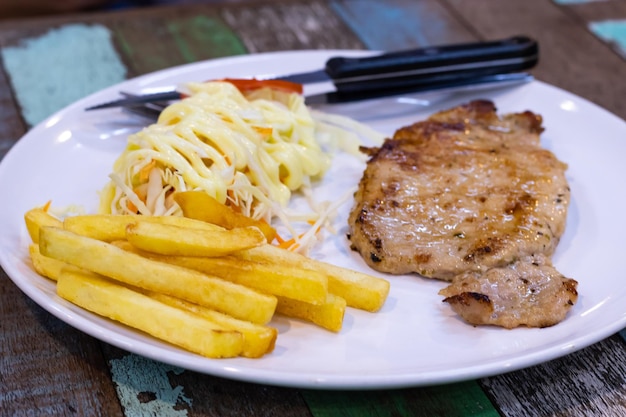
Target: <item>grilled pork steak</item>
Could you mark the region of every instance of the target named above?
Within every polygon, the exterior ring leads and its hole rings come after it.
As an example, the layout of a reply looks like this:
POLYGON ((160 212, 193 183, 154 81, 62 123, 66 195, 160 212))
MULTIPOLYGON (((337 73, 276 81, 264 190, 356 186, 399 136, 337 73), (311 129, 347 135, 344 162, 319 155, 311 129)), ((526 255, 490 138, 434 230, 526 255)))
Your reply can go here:
POLYGON ((494 324, 510 328, 521 325, 544 327, 560 322, 576 300, 576 281, 565 278, 552 267, 550 259, 564 230, 570 193, 565 176, 566 165, 547 150, 540 147, 539 135, 543 130, 541 117, 531 112, 498 116, 491 101, 474 101, 467 104, 435 114, 428 119, 400 129, 380 147, 363 149, 370 157, 355 196, 355 203, 349 218, 351 244, 371 267, 379 271, 395 274, 415 273, 452 282, 442 293, 455 311, 472 324, 494 324))

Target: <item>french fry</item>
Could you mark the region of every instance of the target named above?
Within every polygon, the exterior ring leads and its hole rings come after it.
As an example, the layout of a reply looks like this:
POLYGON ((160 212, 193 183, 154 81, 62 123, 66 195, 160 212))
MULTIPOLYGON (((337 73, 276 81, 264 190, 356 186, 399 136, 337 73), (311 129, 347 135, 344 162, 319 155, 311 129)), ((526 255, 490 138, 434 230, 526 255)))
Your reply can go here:
POLYGON ((43 227, 40 232, 40 250, 42 254, 137 287, 173 296, 211 308, 240 319, 260 324, 266 324, 273 315, 277 301, 275 297, 260 293, 252 289, 192 270, 148 259, 133 253, 125 251, 111 244, 75 234, 62 229, 51 227, 43 227))
POLYGON ((266 222, 261 220, 256 220, 235 211, 220 202, 206 193, 201 191, 186 191, 174 193, 174 200, 181 208, 185 217, 200 220, 219 225, 228 229, 232 229, 237 227, 256 226, 262 231, 266 238, 268 243, 272 242, 276 236, 276 230, 266 222))
POLYGON ((97 214, 93 215, 81 215, 68 217, 63 220, 63 228, 78 234, 107 242, 126 239, 126 229, 129 224, 139 221, 144 222, 149 222, 211 231, 220 230, 225 230, 223 227, 202 221, 183 217, 173 216, 152 216, 130 215, 108 215, 97 214))
POLYGON ((308 321, 328 330, 338 332, 341 330, 346 307, 346 301, 342 298, 332 294, 328 294, 326 301, 320 305, 315 305, 296 300, 286 298, 282 297, 278 297, 277 313, 290 317, 297 318, 308 321))
POLYGON ((49 226, 62 227, 62 221, 47 212, 47 206, 45 207, 39 207, 30 210, 25 213, 24 218, 28 233, 33 243, 38 243, 39 237, 39 229, 44 226, 49 226))
POLYGON ((38 244, 34 244, 29 245, 29 253, 33 267, 37 273, 56 282, 63 269, 72 268, 80 269, 62 261, 42 255, 40 252, 38 244))
POLYGON ((113 244, 125 250, 132 251, 144 257, 213 275, 226 280, 273 295, 286 297, 314 304, 321 304, 325 302, 327 293, 327 277, 322 273, 294 268, 289 266, 275 265, 246 260, 231 256, 217 257, 196 257, 160 255, 139 250, 127 241, 118 241, 113 244))
POLYGON ((274 264, 309 270, 319 271, 327 275, 329 292, 345 299, 348 306, 372 312, 378 311, 384 304, 389 292, 389 281, 362 273, 315 260, 300 254, 270 245, 264 245, 259 247, 236 253, 235 256, 245 259, 262 262, 270 262, 274 264))
POLYGON ((213 257, 227 255, 238 251, 255 247, 265 243, 265 238, 257 227, 245 227, 228 230, 218 230, 212 231, 187 228, 171 225, 139 221, 129 224, 126 229, 126 239, 134 246, 143 250, 166 255, 191 256, 200 256, 213 257))
POLYGON ((241 355, 245 357, 254 358, 258 358, 274 350, 278 332, 274 327, 260 325, 245 321, 239 320, 211 309, 173 297, 158 293, 148 292, 146 295, 162 303, 178 308, 189 311, 200 316, 213 323, 228 330, 234 330, 239 332, 243 335, 244 341, 243 347, 241 355))
POLYGON ((85 309, 143 331, 155 337, 207 357, 213 358, 236 357, 243 351, 244 344, 243 336, 240 332, 219 326, 191 312, 160 302, 111 280, 86 271, 64 270, 58 278, 57 291, 59 296, 85 309))

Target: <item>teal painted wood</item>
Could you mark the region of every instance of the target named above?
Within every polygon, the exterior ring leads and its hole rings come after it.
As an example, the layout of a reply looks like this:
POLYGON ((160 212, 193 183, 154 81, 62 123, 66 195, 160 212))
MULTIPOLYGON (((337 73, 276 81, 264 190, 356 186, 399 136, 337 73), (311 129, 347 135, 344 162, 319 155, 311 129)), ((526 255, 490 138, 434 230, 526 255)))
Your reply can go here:
POLYGON ((613 46, 616 51, 626 58, 626 19, 622 19, 620 20, 611 20, 592 22, 589 25, 590 30, 599 37, 613 46))
POLYGON ((450 17, 448 11, 437 2, 424 2, 409 0, 390 0, 386 1, 372 0, 333 0, 330 4, 333 9, 369 49, 390 51, 411 48, 463 42, 475 40, 476 36, 459 24, 457 20, 450 17))
POLYGON ((171 373, 178 375, 182 373, 184 369, 164 364, 133 354, 129 354, 119 359, 114 359, 109 362, 113 381, 121 404, 124 408, 126 417, 149 417, 153 416, 168 417, 184 417, 188 415, 187 408, 192 406, 192 400, 185 396, 184 387, 177 385, 173 387, 167 374, 171 373))
POLYGON ((50 31, 39 37, 26 40, 20 45, 2 48, 1 53, 4 64, 22 111, 25 120, 31 127, 58 110, 89 94, 124 80, 126 70, 115 50, 111 40, 111 34, 108 29, 100 25, 70 24, 50 31))
POLYGON ((590 3, 598 0, 553 0, 555 3, 564 5, 573 4, 590 3))

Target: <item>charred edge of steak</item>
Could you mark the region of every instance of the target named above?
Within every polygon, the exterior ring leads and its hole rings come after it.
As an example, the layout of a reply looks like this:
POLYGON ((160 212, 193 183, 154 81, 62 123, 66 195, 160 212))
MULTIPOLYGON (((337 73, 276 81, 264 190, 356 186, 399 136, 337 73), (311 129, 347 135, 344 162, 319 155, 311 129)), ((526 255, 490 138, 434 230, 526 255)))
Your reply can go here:
POLYGON ((577 301, 578 295, 577 287, 579 282, 573 279, 569 278, 565 280, 562 283, 565 288, 565 292, 566 291, 571 294, 571 298, 568 300, 567 304, 571 306, 573 306, 576 301, 577 301))
POLYGON ((492 310, 493 310, 493 305, 490 299, 487 295, 475 292, 465 292, 444 298, 442 301, 451 304, 460 304, 464 306, 470 306, 473 304, 477 303, 492 310))
POLYGON ((492 101, 484 99, 480 99, 478 100, 474 100, 460 107, 466 110, 466 111, 480 115, 481 114, 492 114, 497 112, 497 109, 495 105, 492 101))

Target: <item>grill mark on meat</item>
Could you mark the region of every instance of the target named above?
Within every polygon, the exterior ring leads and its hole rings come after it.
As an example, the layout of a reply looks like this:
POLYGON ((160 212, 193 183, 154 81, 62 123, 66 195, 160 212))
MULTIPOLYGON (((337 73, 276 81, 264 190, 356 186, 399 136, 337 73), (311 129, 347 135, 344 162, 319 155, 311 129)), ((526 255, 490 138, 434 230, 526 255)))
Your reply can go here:
POLYGON ((351 247, 374 269, 394 274, 417 273, 427 277, 451 281, 451 285, 442 291, 446 301, 459 315, 472 324, 492 324, 508 327, 522 325, 542 327, 560 322, 576 300, 576 281, 564 277, 553 268, 550 258, 564 230, 570 192, 564 173, 567 167, 549 151, 540 147, 539 134, 543 132, 542 117, 530 111, 499 116, 492 101, 478 100, 433 115, 428 119, 399 129, 378 148, 361 148, 369 160, 355 196, 355 203, 349 219, 351 247), (513 279, 533 297, 517 296, 518 306, 508 303, 502 297, 513 279), (494 283, 495 290, 472 284, 477 289, 467 290, 472 281, 494 283), (527 272, 519 263, 522 258, 534 268, 527 272), (554 299, 558 299, 558 308, 551 308, 554 299), (523 270, 523 278, 512 278, 523 270))

